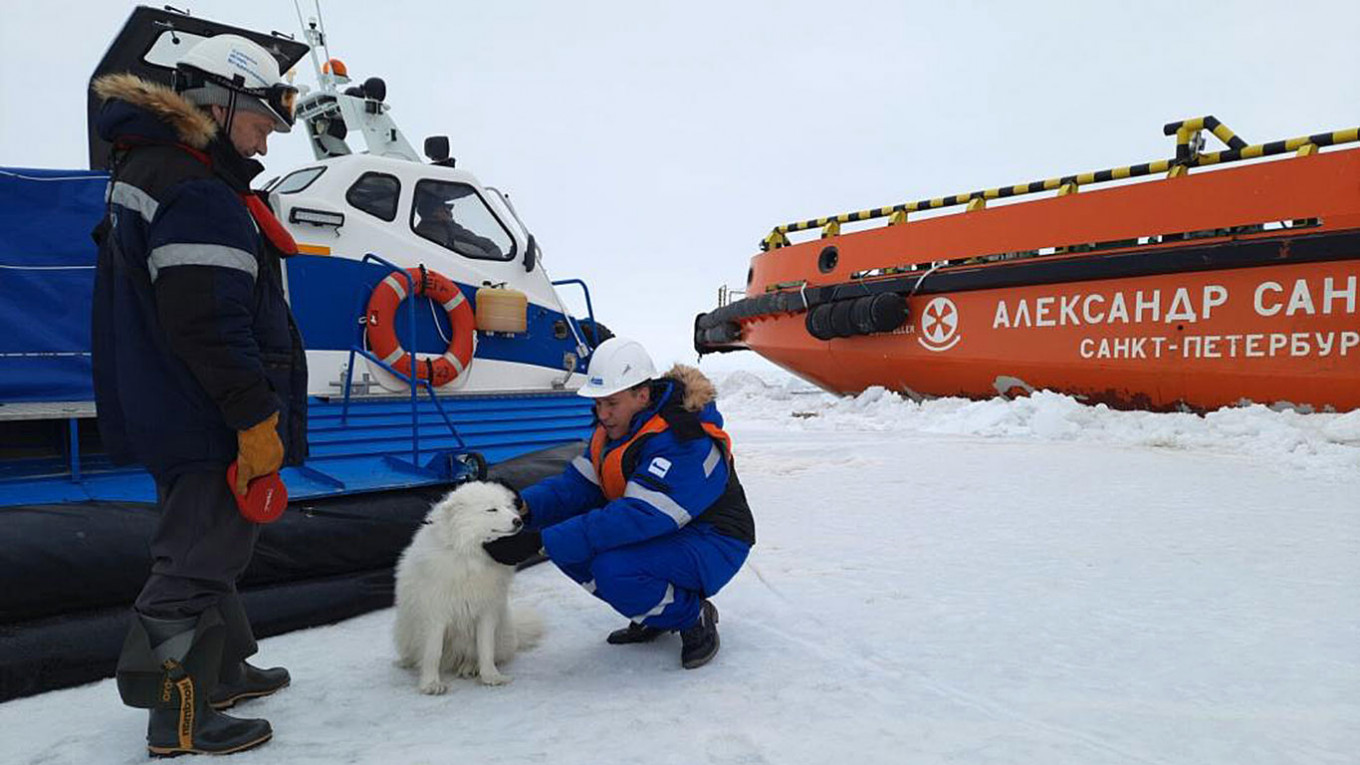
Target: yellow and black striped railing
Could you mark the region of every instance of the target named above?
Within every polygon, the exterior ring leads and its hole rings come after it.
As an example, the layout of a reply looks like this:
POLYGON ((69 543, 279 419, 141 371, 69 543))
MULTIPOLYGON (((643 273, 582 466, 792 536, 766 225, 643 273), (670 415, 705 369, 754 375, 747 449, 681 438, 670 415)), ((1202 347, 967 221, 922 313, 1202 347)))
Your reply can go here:
POLYGON ((1176 175, 1189 168, 1275 155, 1290 152, 1311 153, 1320 147, 1360 141, 1360 127, 1259 144, 1249 145, 1211 115, 1167 124, 1163 129, 1165 134, 1177 136, 1177 154, 1175 158, 1000 187, 789 223, 775 227, 761 243, 761 250, 775 249, 789 245, 788 233, 821 228, 825 237, 839 234, 841 224, 889 217, 889 225, 906 223, 907 214, 965 204, 971 209, 985 208, 986 200, 1057 190, 1061 194, 1073 193, 1081 186, 1166 172, 1176 175), (1204 129, 1211 132, 1229 149, 1201 154, 1198 137, 1204 129))
POLYGON ((1213 116, 1198 118, 1169 123, 1163 127, 1164 135, 1177 137, 1176 160, 1183 163, 1193 158, 1199 151, 1199 146, 1191 146, 1192 142, 1197 144, 1200 131, 1209 130, 1230 149, 1239 150, 1248 147, 1247 143, 1213 116))

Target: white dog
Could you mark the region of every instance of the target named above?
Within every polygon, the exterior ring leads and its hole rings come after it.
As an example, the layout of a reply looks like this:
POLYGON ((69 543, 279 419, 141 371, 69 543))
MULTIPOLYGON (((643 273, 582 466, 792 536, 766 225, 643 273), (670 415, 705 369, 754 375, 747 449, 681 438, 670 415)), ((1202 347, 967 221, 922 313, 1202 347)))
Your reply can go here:
POLYGON ((504 483, 472 482, 459 486, 435 505, 396 566, 396 606, 395 639, 400 667, 419 667, 419 690, 425 694, 442 694, 448 689, 439 672, 447 669, 459 677, 478 676, 484 685, 502 685, 511 679, 497 670, 497 662, 506 662, 519 650, 532 647, 541 634, 541 625, 533 612, 518 609, 514 619, 508 605, 509 588, 515 568, 497 563, 484 550, 481 543, 517 533, 523 525, 520 515, 523 504, 517 493, 504 483))

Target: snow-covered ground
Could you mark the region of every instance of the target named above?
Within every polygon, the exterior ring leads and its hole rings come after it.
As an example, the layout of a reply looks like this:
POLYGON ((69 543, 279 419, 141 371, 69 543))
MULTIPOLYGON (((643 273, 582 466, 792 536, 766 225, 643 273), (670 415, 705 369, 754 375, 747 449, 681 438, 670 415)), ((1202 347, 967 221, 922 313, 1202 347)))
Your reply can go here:
MULTIPOLYGON (((679 669, 677 637, 644 646, 608 647, 602 636, 623 621, 547 565, 528 570, 517 579, 517 599, 533 604, 547 622, 544 643, 507 666, 514 683, 493 689, 458 680, 443 698, 418 695, 412 675, 391 665, 390 611, 264 641, 260 661, 290 666, 295 684, 276 697, 238 707, 275 723, 276 739, 232 763, 809 763, 1264 764, 1360 762, 1360 415, 1300 415, 1250 407, 1196 416, 1114 412, 1045 393, 1020 401, 937 401, 919 405, 878 390, 843 399, 737 372, 721 387, 741 473, 756 512, 759 541, 748 565, 719 597, 723 650, 712 664, 694 672, 679 669)), ((144 762, 143 713, 121 707, 112 681, 0 704, 0 763, 144 762)))

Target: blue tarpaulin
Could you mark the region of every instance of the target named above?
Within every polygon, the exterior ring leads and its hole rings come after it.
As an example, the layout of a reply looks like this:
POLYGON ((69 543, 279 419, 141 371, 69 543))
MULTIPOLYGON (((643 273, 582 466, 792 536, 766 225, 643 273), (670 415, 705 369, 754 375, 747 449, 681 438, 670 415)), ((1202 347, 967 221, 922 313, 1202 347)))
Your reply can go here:
POLYGON ((0 168, 0 402, 92 401, 90 349, 90 306, 97 250, 89 234, 103 215, 107 174, 89 171, 0 168))

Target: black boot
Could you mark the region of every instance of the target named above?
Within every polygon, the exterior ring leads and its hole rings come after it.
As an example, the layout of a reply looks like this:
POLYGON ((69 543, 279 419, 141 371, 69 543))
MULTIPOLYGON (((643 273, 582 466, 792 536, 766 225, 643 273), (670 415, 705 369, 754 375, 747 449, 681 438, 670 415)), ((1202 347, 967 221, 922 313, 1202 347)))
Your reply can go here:
POLYGON ((225 710, 244 700, 268 696, 289 685, 290 677, 288 670, 281 667, 263 669, 256 667, 245 661, 240 661, 234 666, 227 665, 222 668, 218 685, 210 697, 210 705, 217 710, 225 710))
POLYGON ((659 629, 636 622, 630 622, 628 626, 611 632, 607 637, 607 643, 616 645, 651 642, 668 630, 659 629))
POLYGON ((246 611, 239 595, 233 591, 222 596, 217 605, 225 626, 225 637, 218 685, 209 700, 214 709, 224 710, 243 700, 268 696, 289 685, 290 676, 287 670, 281 667, 262 669, 246 662, 245 658, 255 654, 258 649, 246 611))
POLYGON ((222 617, 214 607, 196 618, 167 620, 135 615, 118 667, 118 686, 124 702, 131 706, 150 709, 147 738, 149 753, 153 756, 174 756, 182 754, 227 754, 252 748, 269 740, 273 730, 266 720, 234 718, 214 711, 208 702, 217 684, 224 639, 222 617))
POLYGON ((683 668, 690 669, 702 666, 710 661, 719 650, 720 642, 716 624, 719 619, 717 609, 711 602, 703 600, 698 620, 691 626, 681 631, 682 643, 681 659, 683 668))

